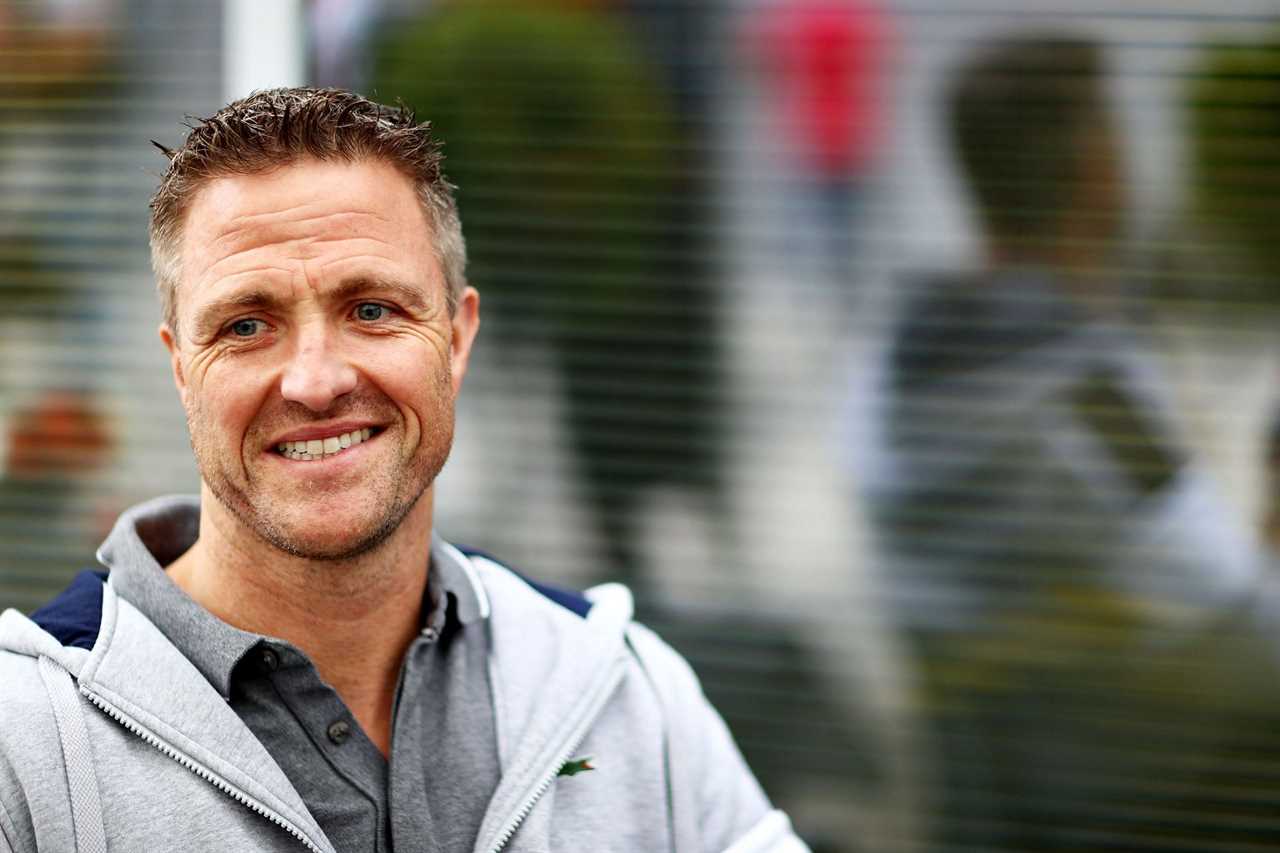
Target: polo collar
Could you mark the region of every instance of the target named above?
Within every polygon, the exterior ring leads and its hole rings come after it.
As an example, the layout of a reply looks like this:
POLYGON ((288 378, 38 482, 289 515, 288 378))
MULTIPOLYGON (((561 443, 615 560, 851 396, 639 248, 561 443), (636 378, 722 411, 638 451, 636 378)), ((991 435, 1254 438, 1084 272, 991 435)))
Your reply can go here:
MULTIPOLYGON (((430 553, 430 573, 428 577, 429 594, 433 585, 437 582, 439 591, 452 595, 457 603, 457 617, 460 624, 465 626, 488 618, 490 610, 488 596, 470 559, 455 547, 433 532, 430 553)), ((433 611, 438 602, 433 599, 433 611)))
MULTIPOLYGON (((197 495, 160 497, 135 506, 123 513, 98 551, 98 560, 110 570, 109 580, 116 592, 155 624, 225 698, 231 695, 232 675, 237 665, 259 642, 277 640, 235 628, 204 609, 173 583, 163 568, 189 549, 198 536, 200 505, 197 495)), ((427 590, 429 612, 423 614, 424 624, 440 628, 451 609, 462 627, 489 617, 488 598, 469 559, 433 531, 427 590), (447 597, 455 599, 456 611, 446 605, 447 597)))

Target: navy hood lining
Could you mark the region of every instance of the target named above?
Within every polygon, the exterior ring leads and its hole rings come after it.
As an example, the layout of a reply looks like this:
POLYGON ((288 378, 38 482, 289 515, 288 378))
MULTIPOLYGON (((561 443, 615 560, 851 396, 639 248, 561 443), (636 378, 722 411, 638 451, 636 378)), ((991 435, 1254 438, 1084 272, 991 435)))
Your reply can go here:
POLYGON ((108 577, 105 571, 85 570, 77 574, 70 584, 63 592, 34 612, 30 617, 33 622, 60 642, 63 646, 92 650, 100 631, 103 602, 103 585, 108 577))

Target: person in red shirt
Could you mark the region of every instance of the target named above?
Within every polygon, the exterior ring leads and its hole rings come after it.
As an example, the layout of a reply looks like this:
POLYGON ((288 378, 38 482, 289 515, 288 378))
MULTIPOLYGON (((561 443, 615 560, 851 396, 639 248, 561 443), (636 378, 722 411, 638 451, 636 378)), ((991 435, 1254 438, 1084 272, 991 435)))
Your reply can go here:
MULTIPOLYGON (((746 30, 751 63, 760 70, 771 109, 771 130, 775 145, 788 156, 801 209, 783 218, 792 227, 809 228, 816 210, 824 271, 846 284, 850 276, 851 244, 862 177, 872 169, 885 135, 884 69, 893 40, 887 14, 874 3, 866 0, 777 0, 764 6, 746 30)), ((793 241, 786 248, 792 251, 810 241, 793 241)))

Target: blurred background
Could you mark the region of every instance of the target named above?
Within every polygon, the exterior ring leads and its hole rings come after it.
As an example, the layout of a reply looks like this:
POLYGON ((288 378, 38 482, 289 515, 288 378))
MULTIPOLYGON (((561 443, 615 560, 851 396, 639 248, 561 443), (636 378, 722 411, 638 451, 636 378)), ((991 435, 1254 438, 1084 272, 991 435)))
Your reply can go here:
POLYGON ((449 538, 491 551, 541 579, 575 587, 620 578, 636 590, 639 613, 691 659, 759 776, 816 851, 1105 850, 1252 851, 1280 846, 1280 601, 1275 579, 1280 536, 1280 0, 272 0, 0 0, 0 605, 32 610, 84 567, 120 509, 157 494, 198 488, 184 424, 161 346, 146 240, 146 205, 164 161, 150 143, 177 144, 185 115, 204 116, 253 88, 306 83, 341 86, 415 107, 445 138, 485 323, 460 407, 456 450, 439 483, 438 527, 449 538))

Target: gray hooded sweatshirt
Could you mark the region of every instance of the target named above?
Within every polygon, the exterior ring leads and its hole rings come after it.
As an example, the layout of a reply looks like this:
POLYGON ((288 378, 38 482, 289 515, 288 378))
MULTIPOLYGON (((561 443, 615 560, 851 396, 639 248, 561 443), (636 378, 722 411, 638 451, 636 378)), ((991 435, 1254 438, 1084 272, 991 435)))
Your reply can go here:
MULTIPOLYGON (((0 853, 206 850, 335 852, 283 771, 216 690, 146 617, 116 593, 109 576, 86 572, 59 598, 60 606, 39 625, 14 609, 0 614, 0 853)), ((475 851, 706 851, 806 853, 783 813, 772 809, 686 663, 650 631, 631 621, 631 595, 617 584, 596 587, 578 604, 547 593, 491 559, 459 554, 489 618, 490 671, 502 777, 482 820, 475 851), (590 756, 591 772, 561 773, 578 769, 583 756, 590 756)))

